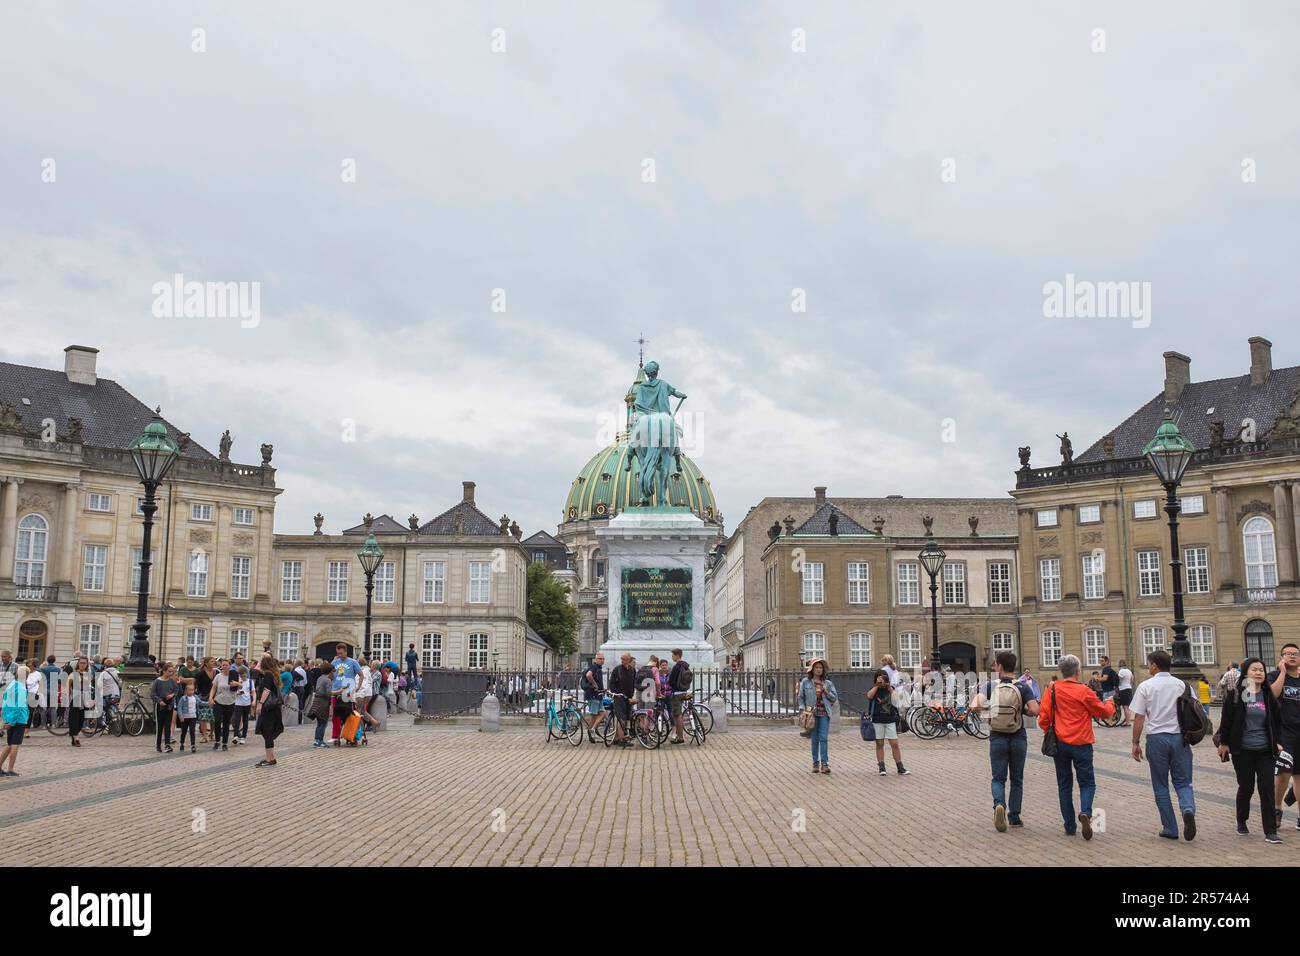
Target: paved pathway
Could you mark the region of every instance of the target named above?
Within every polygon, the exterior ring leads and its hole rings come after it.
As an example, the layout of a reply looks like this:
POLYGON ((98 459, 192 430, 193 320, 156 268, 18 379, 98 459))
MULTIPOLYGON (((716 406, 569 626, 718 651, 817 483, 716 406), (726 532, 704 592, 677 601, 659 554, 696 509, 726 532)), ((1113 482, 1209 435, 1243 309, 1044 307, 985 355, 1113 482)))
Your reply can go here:
POLYGON ((285 732, 276 769, 253 768, 262 751, 253 744, 224 753, 155 755, 151 739, 90 739, 80 751, 38 729, 30 732, 17 764, 22 777, 0 779, 0 829, 10 866, 221 862, 235 865, 267 862, 260 840, 221 840, 229 832, 265 833, 281 851, 277 864, 536 865, 597 863, 690 865, 1015 863, 1031 865, 1114 865, 1193 866, 1255 863, 1300 864, 1300 836, 1288 811, 1281 848, 1265 846, 1257 819, 1248 838, 1234 833, 1235 776, 1206 743, 1195 750, 1199 835, 1192 844, 1157 839, 1158 821, 1145 768, 1127 755, 1127 730, 1098 730, 1097 836, 1091 843, 1062 835, 1051 762, 1037 753, 1037 733, 1031 734, 1024 830, 999 835, 992 828, 985 742, 965 738, 925 742, 902 738, 911 777, 877 777, 873 750, 848 726, 831 740, 833 775, 813 777, 807 746, 792 727, 714 734, 703 749, 687 745, 648 752, 544 741, 540 729, 513 729, 486 736, 469 727, 415 726, 400 717, 365 748, 313 750, 306 727, 285 732))

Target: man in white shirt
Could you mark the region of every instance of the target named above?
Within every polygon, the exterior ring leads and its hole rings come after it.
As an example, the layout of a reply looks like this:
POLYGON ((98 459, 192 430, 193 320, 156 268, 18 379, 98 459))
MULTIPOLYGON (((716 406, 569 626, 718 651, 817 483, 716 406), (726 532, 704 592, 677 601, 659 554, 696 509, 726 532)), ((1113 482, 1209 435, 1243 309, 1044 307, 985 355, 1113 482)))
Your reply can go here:
POLYGON ((1179 833, 1169 794, 1169 781, 1172 777, 1184 823, 1183 837, 1188 841, 1194 840, 1196 832, 1194 796, 1192 786, 1192 751, 1181 734, 1177 713, 1177 702, 1187 691, 1187 684, 1170 673, 1171 658, 1168 652, 1160 650, 1147 655, 1150 678, 1139 685, 1132 700, 1132 711, 1135 716, 1132 739, 1132 755, 1138 763, 1143 760, 1142 735, 1146 730, 1146 756, 1150 769, 1153 790, 1162 825, 1160 837, 1177 840, 1179 833))
POLYGON ((1127 666, 1126 661, 1120 660, 1118 672, 1119 684, 1115 702, 1120 706, 1122 719, 1120 726, 1131 726, 1131 715, 1130 705, 1134 696, 1133 681, 1133 673, 1127 666))

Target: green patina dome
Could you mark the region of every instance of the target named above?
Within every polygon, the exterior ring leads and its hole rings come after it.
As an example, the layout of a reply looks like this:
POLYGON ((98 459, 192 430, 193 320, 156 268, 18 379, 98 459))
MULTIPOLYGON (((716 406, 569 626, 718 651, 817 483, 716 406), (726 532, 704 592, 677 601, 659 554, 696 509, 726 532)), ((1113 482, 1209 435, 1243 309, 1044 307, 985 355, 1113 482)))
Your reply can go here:
MULTIPOLYGON (((627 470, 629 448, 626 430, 616 435, 616 442, 595 455, 586 465, 572 484, 564 507, 563 522, 610 518, 639 503, 636 489, 638 473, 636 469, 627 470)), ((680 456, 682 472, 672 474, 669 491, 670 505, 687 507, 705 522, 720 524, 720 517, 711 487, 696 465, 683 452, 680 456)), ((632 387, 647 380, 643 368, 639 368, 632 387)), ((625 399, 629 407, 629 428, 631 419, 631 387, 625 399)))

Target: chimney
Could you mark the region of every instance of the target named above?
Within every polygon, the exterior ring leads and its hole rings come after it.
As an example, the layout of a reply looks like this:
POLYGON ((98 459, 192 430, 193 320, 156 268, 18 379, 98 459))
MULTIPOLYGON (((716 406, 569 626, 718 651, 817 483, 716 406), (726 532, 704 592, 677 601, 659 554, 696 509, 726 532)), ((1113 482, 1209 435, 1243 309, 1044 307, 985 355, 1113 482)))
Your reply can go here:
POLYGON ((463 481, 463 502, 473 505, 475 500, 475 482, 471 481, 463 481))
POLYGON ((1251 361, 1250 373, 1252 385, 1262 385, 1268 381, 1272 371, 1271 358, 1271 342, 1260 336, 1254 336, 1247 341, 1250 347, 1251 361))
POLYGON ((815 507, 818 508, 822 507, 826 502, 826 496, 827 486, 814 486, 815 500, 815 507))
POLYGON ((72 345, 65 348, 65 374, 69 382, 94 386, 97 381, 96 365, 98 349, 84 346, 72 345))
POLYGON ((1173 351, 1168 351, 1162 354, 1165 360, 1164 398, 1167 403, 1174 403, 1178 401, 1184 388, 1190 381, 1190 358, 1184 354, 1173 351))

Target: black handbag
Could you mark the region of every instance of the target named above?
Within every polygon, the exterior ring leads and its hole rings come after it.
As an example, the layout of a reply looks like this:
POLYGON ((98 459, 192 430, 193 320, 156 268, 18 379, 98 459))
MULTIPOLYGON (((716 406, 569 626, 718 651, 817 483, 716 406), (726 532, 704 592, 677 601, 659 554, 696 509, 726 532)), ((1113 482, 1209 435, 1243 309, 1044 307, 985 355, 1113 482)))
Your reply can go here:
POLYGON ((869 713, 864 712, 861 716, 860 721, 860 733, 863 741, 871 742, 876 740, 876 734, 874 728, 874 723, 871 721, 869 713))
POLYGON ((1055 730, 1056 710, 1055 689, 1053 684, 1049 691, 1051 696, 1052 710, 1051 726, 1044 733, 1041 746, 1042 755, 1055 757, 1057 753, 1057 739, 1055 730))

